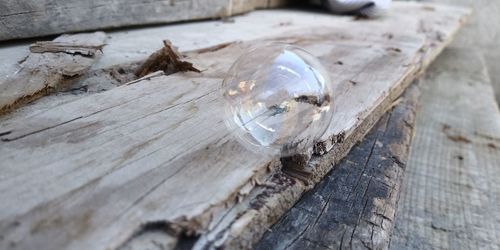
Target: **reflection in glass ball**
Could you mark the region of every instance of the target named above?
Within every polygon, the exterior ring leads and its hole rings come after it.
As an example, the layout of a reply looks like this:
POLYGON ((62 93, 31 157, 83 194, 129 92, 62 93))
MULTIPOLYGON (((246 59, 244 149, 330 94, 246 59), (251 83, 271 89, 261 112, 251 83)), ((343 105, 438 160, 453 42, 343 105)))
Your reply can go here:
POLYGON ((313 147, 314 143, 321 137, 329 125, 333 114, 332 97, 332 87, 327 72, 316 58, 304 50, 296 46, 274 43, 255 48, 241 55, 230 69, 223 82, 222 93, 226 103, 226 124, 246 146, 253 150, 268 154, 277 154, 281 156, 287 156, 303 152, 313 147))

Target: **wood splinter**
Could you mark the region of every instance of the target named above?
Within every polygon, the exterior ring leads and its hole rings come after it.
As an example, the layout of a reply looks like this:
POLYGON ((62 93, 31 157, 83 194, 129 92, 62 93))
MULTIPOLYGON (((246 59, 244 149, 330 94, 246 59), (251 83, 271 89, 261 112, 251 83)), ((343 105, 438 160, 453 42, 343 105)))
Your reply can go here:
POLYGON ((164 47, 154 53, 136 70, 135 75, 139 78, 143 77, 151 73, 158 71, 163 71, 167 75, 172 74, 178 72, 182 72, 193 71, 198 73, 202 72, 195 68, 192 63, 182 60, 182 55, 178 51, 176 47, 168 40, 163 40, 164 47))
POLYGON ((49 52, 53 53, 57 53, 61 52, 74 55, 79 54, 85 56, 91 57, 95 55, 97 51, 101 51, 105 44, 104 43, 83 45, 76 44, 69 42, 42 41, 39 41, 29 46, 30 52, 33 53, 45 53, 49 52))

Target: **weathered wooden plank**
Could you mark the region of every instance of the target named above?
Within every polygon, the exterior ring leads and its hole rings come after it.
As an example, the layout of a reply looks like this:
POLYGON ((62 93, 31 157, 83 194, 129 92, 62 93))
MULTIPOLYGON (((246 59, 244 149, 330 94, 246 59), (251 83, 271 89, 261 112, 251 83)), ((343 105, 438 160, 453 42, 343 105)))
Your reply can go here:
POLYGON ((63 35, 50 42, 37 42, 30 47, 31 52, 20 65, 20 69, 16 72, 4 80, 0 82, 0 114, 21 105, 32 101, 50 92, 57 87, 86 72, 100 55, 105 41, 105 34, 101 32, 89 33, 73 35, 63 35))
POLYGON ((405 92, 404 96, 395 102, 395 108, 385 115, 381 119, 360 143, 353 148, 349 153, 315 188, 308 192, 266 233, 257 245, 256 249, 338 249, 342 248, 351 249, 387 249, 392 232, 396 209, 412 136, 419 93, 419 82, 417 82, 405 92))
POLYGON ((250 11, 256 8, 266 8, 284 4, 284 0, 265 1, 257 0, 246 1, 238 0, 163 0, 141 1, 130 0, 112 1, 101 0, 97 1, 61 0, 9 0, 0 2, 0 40, 6 40, 33 37, 71 32, 137 25, 174 22, 226 17, 250 11))
POLYGON ((500 211, 500 186, 497 179, 500 174, 500 113, 494 99, 493 91, 486 70, 485 62, 479 51, 471 49, 452 48, 446 50, 443 54, 432 66, 425 80, 429 83, 422 94, 421 109, 417 116, 415 139, 412 146, 403 189, 397 212, 395 232, 391 242, 391 249, 498 249, 500 245, 500 229, 499 225, 500 211))
MULTIPOLYGON (((284 166, 285 175, 281 172, 276 173, 268 178, 265 183, 255 186, 249 193, 248 198, 224 211, 215 214, 217 219, 211 219, 216 222, 210 224, 208 232, 204 232, 194 245, 194 249, 202 249, 207 246, 216 247, 222 246, 232 248, 246 248, 261 237, 259 236, 266 230, 265 225, 269 225, 279 217, 300 195, 303 192, 311 187, 310 183, 304 183, 294 178, 290 178, 290 172, 298 173, 287 168, 290 166, 284 166)), ((361 135, 360 131, 367 131, 366 126, 370 126, 375 122, 372 117, 367 117, 359 126, 357 131, 353 134, 343 137, 344 140, 336 143, 336 147, 326 155, 319 157, 313 157, 308 164, 309 170, 314 174, 307 180, 315 182, 336 162, 343 157, 356 140, 361 139, 355 135, 361 135)), ((436 55, 440 49, 441 41, 446 43, 446 39, 442 40, 444 33, 427 30, 430 37, 433 42, 430 42, 430 50, 426 47, 421 60, 422 66, 425 67, 436 55), (436 40, 440 42, 435 43, 436 40)), ((406 15, 413 12, 407 9, 403 10, 396 3, 395 10, 406 15)), ((422 29, 427 24, 422 22, 417 25, 422 29)), ((423 9, 428 12, 428 6, 424 6, 423 9)), ((192 244, 192 239, 188 239, 187 242, 192 244)), ((436 21, 436 23, 441 23, 441 21, 436 21)), ((147 230, 142 231, 147 234, 147 230)), ((181 244, 185 242, 182 239, 181 244)))
MULTIPOLYGON (((100 70, 119 70, 112 65, 131 63, 144 60, 152 53, 161 48, 163 40, 169 40, 183 51, 193 50, 239 40, 252 40, 271 35, 278 31, 282 33, 305 28, 313 21, 318 25, 329 27, 331 21, 329 13, 318 13, 314 15, 309 15, 305 12, 297 10, 273 10, 273 15, 268 15, 266 11, 255 11, 246 15, 236 17, 231 23, 218 20, 198 22, 192 22, 173 25, 163 25, 144 27, 137 29, 133 28, 106 32, 106 46, 102 49, 103 54, 88 73, 93 74, 100 70)), ((0 58, 8 58, 8 60, 0 60, 0 83, 19 69, 18 61, 22 61, 29 53, 29 42, 17 42, 15 43, 7 43, 0 47, 0 58)), ((106 81, 95 81, 91 84, 87 85, 74 84, 72 88, 81 88, 78 92, 74 91, 68 92, 59 92, 56 97, 46 98, 34 105, 29 108, 38 110, 42 107, 41 103, 49 105, 56 105, 62 99, 77 99, 81 96, 74 93, 87 94, 108 89, 113 86, 106 81)), ((90 80, 88 77, 83 80, 90 80)))
MULTIPOLYGON (((2 174, 0 180, 1 199, 13 201, 2 205, 0 212, 0 246, 7 248, 33 248, 37 247, 79 249, 112 248, 133 246, 136 239, 147 240, 151 232, 176 236, 203 234, 195 243, 195 248, 223 245, 229 248, 248 247, 261 235, 265 227, 271 223, 306 190, 329 170, 333 161, 338 161, 369 129, 430 60, 447 44, 468 13, 467 9, 436 6, 437 11, 430 12, 417 3, 395 4, 398 11, 386 18, 362 23, 347 17, 332 17, 331 26, 311 26, 273 40, 287 41, 304 47, 320 58, 331 71, 336 91, 335 103, 339 110, 334 119, 344 122, 344 126, 333 125, 328 132, 336 142, 324 157, 314 156, 304 170, 310 173, 309 179, 294 179, 280 170, 279 159, 258 155, 247 150, 234 139, 224 126, 218 89, 225 72, 242 50, 255 42, 236 43, 219 50, 189 54, 187 59, 202 70, 201 74, 190 72, 157 77, 116 88, 55 107, 2 121, 0 125, 2 174), (422 31, 421 23, 432 24, 436 29, 422 31), (435 39, 439 31, 441 40, 435 39)), ((183 238, 177 242, 168 240, 168 245, 185 244, 183 238)), ((297 173, 298 168, 288 169, 284 172, 297 173)))

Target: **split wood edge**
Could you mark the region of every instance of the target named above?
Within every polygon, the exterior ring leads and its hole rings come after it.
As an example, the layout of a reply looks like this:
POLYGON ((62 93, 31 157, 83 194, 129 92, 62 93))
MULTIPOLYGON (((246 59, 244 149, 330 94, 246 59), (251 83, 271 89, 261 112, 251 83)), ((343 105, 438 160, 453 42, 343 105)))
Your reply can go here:
POLYGON ((0 83, 0 115, 2 115, 53 92, 63 85, 70 85, 74 80, 83 75, 102 54, 101 50, 105 44, 105 35, 102 31, 93 33, 85 33, 73 35, 63 35, 52 41, 36 42, 29 47, 31 52, 20 64, 20 69, 15 73, 0 83))

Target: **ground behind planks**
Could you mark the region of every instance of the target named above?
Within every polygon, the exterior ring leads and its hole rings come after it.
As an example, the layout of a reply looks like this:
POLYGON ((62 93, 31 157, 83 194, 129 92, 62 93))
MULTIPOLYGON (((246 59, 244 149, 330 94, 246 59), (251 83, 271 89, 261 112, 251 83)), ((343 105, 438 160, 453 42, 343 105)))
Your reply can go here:
POLYGON ((203 70, 202 74, 186 73, 154 77, 61 104, 11 114, 0 123, 2 168, 0 186, 3 200, 12 201, 2 205, 0 217, 1 245, 6 248, 33 248, 37 247, 78 249, 99 248, 136 248, 156 242, 159 233, 166 246, 192 244, 194 248, 225 246, 229 248, 250 247, 275 220, 347 153, 354 143, 362 138, 407 86, 449 42, 468 14, 467 9, 409 3, 396 3, 394 12, 386 18, 372 21, 358 21, 348 17, 329 17, 333 22, 288 33, 280 38, 266 38, 298 44, 319 57, 331 71, 337 95, 334 100, 338 110, 334 118, 342 123, 334 122, 306 165, 281 166, 279 159, 254 155, 229 136, 222 122, 218 89, 225 72, 242 48, 248 47, 250 43, 235 43, 219 50, 189 53, 188 59, 203 70))
POLYGON ((500 59, 500 50, 498 47, 498 42, 500 38, 500 18, 494 14, 500 12, 500 2, 484 0, 419 0, 422 2, 433 2, 445 4, 453 4, 472 8, 474 13, 469 21, 464 27, 460 35, 453 44, 454 47, 458 47, 466 49, 471 48, 476 48, 482 53, 485 59, 492 85, 494 89, 497 102, 498 104, 500 101, 500 67, 498 63, 500 59))
POLYGON ((446 50, 432 66, 425 79, 429 84, 425 88, 422 95, 422 107, 417 116, 415 140, 412 145, 411 154, 408 164, 408 169, 397 212, 394 234, 391 243, 391 249, 472 249, 500 249, 500 212, 499 208, 500 186, 497 181, 500 171, 500 113, 494 97, 494 93, 487 70, 486 62, 480 50, 472 48, 467 49, 454 47, 446 50))
POLYGON ((422 109, 418 116, 416 134, 409 161, 407 174, 396 221, 395 234, 391 243, 391 249, 411 248, 456 249, 499 249, 499 227, 498 200, 500 188, 495 180, 500 167, 498 146, 500 114, 497 108, 500 90, 498 37, 500 28, 497 16, 490 14, 497 12, 500 6, 499 2, 462 0, 458 1, 436 0, 426 0, 425 2, 453 3, 473 7, 475 13, 451 45, 433 65, 425 81, 433 83, 423 88, 422 109))

